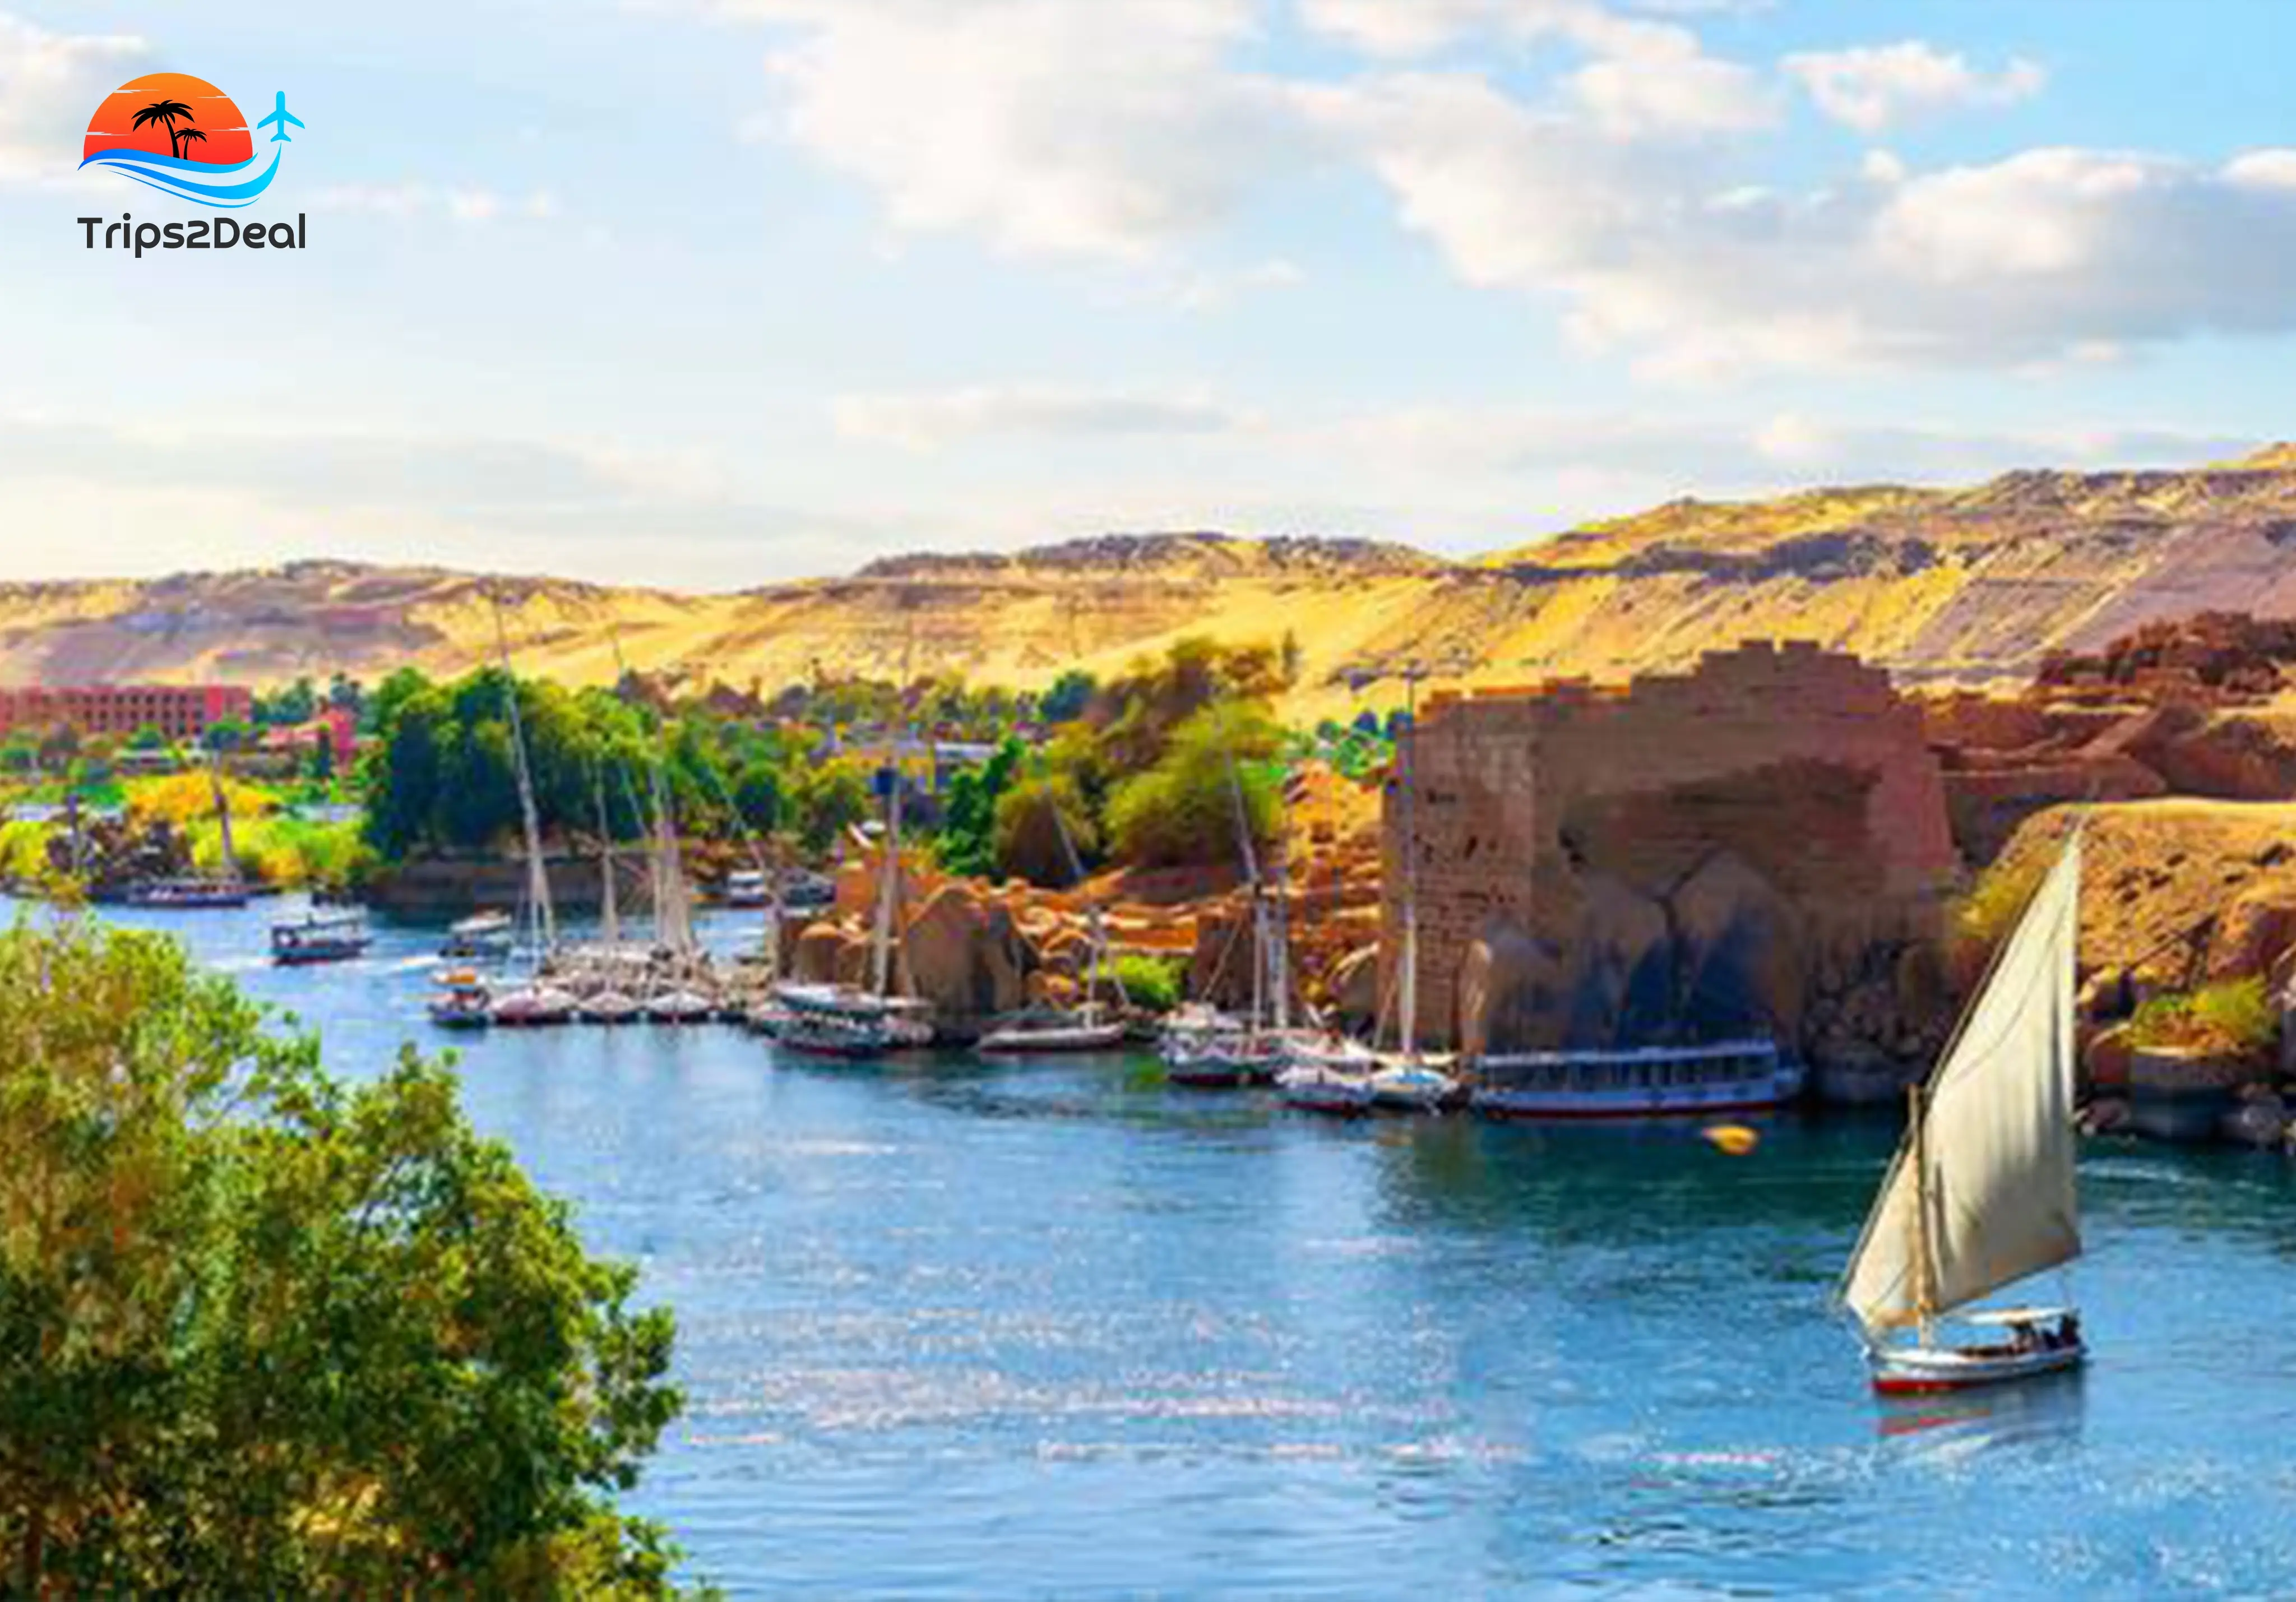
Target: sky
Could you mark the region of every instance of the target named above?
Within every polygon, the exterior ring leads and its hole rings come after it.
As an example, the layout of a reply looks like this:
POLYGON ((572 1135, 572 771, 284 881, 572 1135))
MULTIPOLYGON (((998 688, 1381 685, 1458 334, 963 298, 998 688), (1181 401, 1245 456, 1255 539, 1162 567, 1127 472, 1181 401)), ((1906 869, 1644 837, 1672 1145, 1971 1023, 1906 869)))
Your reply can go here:
POLYGON ((2284 91, 2296 9, 2275 0, 408 0, 386 7, 0 0, 0 579, 163 573, 318 558, 425 563, 694 589, 738 589, 918 549, 1000 549, 1107 531, 1175 529, 1371 537, 1465 555, 1689 494, 1719 498, 1836 481, 1968 482, 2014 466, 2173 466, 2225 458, 2296 431, 2285 407, 2296 313, 2296 140, 2284 91), (91 115, 121 83, 160 70, 196 74, 261 116, 280 90, 306 125, 248 221, 308 217, 304 251, 89 251, 78 216, 191 221, 199 209, 77 163, 91 115))

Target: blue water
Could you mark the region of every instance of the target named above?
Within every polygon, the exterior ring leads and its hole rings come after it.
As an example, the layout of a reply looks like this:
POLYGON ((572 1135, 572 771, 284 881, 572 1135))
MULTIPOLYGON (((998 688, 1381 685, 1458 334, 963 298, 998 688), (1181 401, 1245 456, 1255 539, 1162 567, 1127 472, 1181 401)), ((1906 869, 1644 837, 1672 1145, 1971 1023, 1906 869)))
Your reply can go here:
MULTIPOLYGON (((2249 1595, 2296 1590, 2296 1209, 2281 1158, 2100 1144, 2083 1161, 2091 1253, 2075 1280, 2098 1355, 2087 1375, 1962 1402, 1879 1406, 1825 1298, 1893 1138, 1886 1121, 1777 1121, 1751 1157, 1726 1158, 1684 1130, 1497 1130, 1464 1121, 1325 1126, 1256 1098, 1166 1091, 1131 1057, 976 1065, 954 1057, 877 1070, 792 1064, 736 1031, 636 1029, 461 1037, 469 1106, 549 1187, 575 1199, 589 1240, 643 1263, 648 1294, 676 1307, 688 1409, 634 1499, 674 1526, 697 1573, 740 1596, 1453 1596, 1570 1594, 2249 1595)), ((370 1072, 419 1023, 431 930, 388 929, 367 961, 341 969, 281 974, 262 964, 263 909, 172 916, 200 953, 323 1028, 340 1071, 370 1072)))

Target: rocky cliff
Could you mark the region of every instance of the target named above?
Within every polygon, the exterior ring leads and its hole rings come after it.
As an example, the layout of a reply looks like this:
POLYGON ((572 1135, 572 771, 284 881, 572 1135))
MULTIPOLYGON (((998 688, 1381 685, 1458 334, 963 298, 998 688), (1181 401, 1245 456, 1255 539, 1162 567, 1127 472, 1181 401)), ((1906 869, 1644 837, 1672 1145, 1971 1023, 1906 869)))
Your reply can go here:
POLYGON ((1729 504, 1685 500, 1463 563, 1363 539, 1241 540, 1210 533, 1111 536, 1003 555, 917 555, 876 563, 850 575, 709 596, 327 562, 156 579, 0 586, 0 678, 16 681, 221 678, 265 682, 340 670, 369 678, 405 662, 449 673, 493 653, 495 595, 522 666, 575 681, 611 678, 618 651, 633 666, 768 689, 818 670, 898 674, 902 665, 1024 686, 1043 684, 1074 660, 1107 671, 1190 631, 1240 641, 1295 636, 1304 653, 1300 712, 1345 711, 1349 670, 1431 661, 1456 682, 1488 685, 1580 673, 1610 679, 1692 665, 1704 651, 1750 638, 1805 639, 1858 654, 1907 683, 2023 682, 2054 653, 2091 651, 2149 622, 2215 609, 2296 618, 2296 452, 2284 448, 2189 472, 2015 472, 1968 490, 1864 487, 1729 504))

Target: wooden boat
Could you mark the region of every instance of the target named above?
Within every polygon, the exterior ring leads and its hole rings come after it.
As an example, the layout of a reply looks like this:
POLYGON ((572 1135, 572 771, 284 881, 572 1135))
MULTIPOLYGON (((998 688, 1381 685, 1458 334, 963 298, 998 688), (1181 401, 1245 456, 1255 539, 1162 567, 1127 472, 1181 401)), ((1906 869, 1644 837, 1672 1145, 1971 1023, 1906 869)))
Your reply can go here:
POLYGON ((273 924, 269 932, 273 963, 282 965, 305 965, 352 960, 363 955, 373 941, 364 912, 356 908, 324 911, 314 908, 295 919, 273 924))
POLYGON ((457 1030, 486 1029, 492 1022, 492 1006, 487 985, 475 973, 466 970, 447 972, 439 976, 441 990, 430 998, 426 1006, 430 1019, 437 1027, 457 1030))
POLYGON ((636 1022, 643 1013, 642 1004, 635 998, 620 990, 607 989, 583 996, 576 1002, 575 1015, 578 1021, 592 1024, 614 1025, 636 1022))
POLYGON ((690 1024, 711 1022, 716 1015, 718 1004, 709 997, 694 990, 678 988, 649 996, 643 1004, 644 1015, 650 1022, 670 1024, 690 1024))
POLYGON ((543 1027, 567 1023, 577 1016, 578 1000, 570 992, 540 981, 513 988, 496 997, 492 1006, 492 1022, 506 1027, 543 1027))
POLYGON ((1663 1046, 1603 1051, 1562 1051, 1496 1055, 1481 1057, 1472 1064, 1473 1087, 1469 1104, 1478 1115, 1498 1120, 1587 1120, 1693 1116, 1775 1109, 1798 1098, 1805 1081, 1801 1066, 1783 1057, 1775 1041, 1750 1039, 1690 1046, 1663 1046))
POLYGON ((1373 1110, 1372 1077, 1379 1064, 1376 1054, 1354 1042, 1343 1045, 1288 1051, 1289 1064, 1278 1072, 1275 1083, 1285 1105, 1300 1110, 1334 1116, 1359 1116, 1373 1110))
POLYGON ((1955 1391, 2070 1368, 2084 1361, 2087 1349, 2077 1311, 2068 1306, 1962 1310, 1999 1290, 2070 1261, 2079 1253, 2074 1113, 2075 965, 2081 842, 2079 826, 2005 943, 1927 1085, 1911 1090, 1908 1125, 1845 1274, 1839 1298, 1861 1326, 1875 1391, 1888 1395, 1955 1391), (1971 1327, 1963 1337, 1947 1333, 1948 1320, 1971 1327))

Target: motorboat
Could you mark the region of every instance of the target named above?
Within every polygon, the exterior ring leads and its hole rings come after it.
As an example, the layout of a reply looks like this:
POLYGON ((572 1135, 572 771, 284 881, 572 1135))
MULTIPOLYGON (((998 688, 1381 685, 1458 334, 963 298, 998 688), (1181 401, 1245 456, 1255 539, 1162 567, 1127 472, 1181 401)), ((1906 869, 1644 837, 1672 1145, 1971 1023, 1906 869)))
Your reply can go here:
POLYGON ((463 961, 495 961, 505 959, 512 954, 517 926, 509 913, 490 909, 459 920, 451 925, 439 954, 447 959, 463 961))
POLYGON ((1784 1106, 1800 1096, 1804 1070, 1782 1054, 1775 1041, 1757 1039, 1690 1045, 1490 1055, 1472 1061, 1471 1108, 1481 1117, 1506 1120, 1633 1119, 1756 1112, 1784 1106))
POLYGON ((364 911, 357 908, 322 909, 314 908, 296 918, 275 923, 269 931, 272 960, 279 965, 306 965, 353 960, 363 955, 373 942, 364 911))
POLYGON ((1035 1055, 1098 1052, 1119 1048, 1123 1043, 1127 1028, 1120 1018, 1102 1015, 1097 1007, 1089 1006, 1072 1012, 1043 1013, 1018 1017, 981 1037, 974 1049, 987 1055, 1035 1055))

